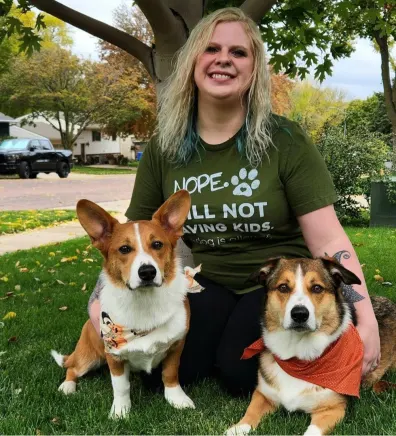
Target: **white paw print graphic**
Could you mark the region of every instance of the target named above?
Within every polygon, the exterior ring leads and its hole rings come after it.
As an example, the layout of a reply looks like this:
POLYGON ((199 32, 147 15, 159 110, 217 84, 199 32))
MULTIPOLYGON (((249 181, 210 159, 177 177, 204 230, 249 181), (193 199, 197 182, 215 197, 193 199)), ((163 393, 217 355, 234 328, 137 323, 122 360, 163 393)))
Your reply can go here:
POLYGON ((239 172, 239 176, 235 175, 231 178, 231 182, 235 187, 233 191, 234 195, 250 197, 253 193, 253 190, 257 189, 260 185, 260 181, 256 179, 258 172, 256 169, 253 169, 248 172, 244 167, 239 172))

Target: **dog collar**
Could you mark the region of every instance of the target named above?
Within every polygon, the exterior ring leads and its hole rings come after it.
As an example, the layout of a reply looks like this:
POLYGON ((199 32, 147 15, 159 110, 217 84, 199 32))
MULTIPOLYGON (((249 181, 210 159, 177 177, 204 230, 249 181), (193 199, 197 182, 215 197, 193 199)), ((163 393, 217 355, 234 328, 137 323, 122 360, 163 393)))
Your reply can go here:
MULTIPOLYGON (((338 340, 329 345, 322 355, 313 361, 303 360, 294 357, 286 360, 282 360, 273 353, 273 356, 278 365, 288 374, 294 377, 325 388, 328 388, 340 394, 359 397, 359 392, 362 374, 363 353, 364 351, 362 342, 358 332, 351 323, 349 327, 346 331, 338 340)), ((260 338, 244 350, 241 359, 248 359, 260 353, 266 349, 263 339, 260 338)))

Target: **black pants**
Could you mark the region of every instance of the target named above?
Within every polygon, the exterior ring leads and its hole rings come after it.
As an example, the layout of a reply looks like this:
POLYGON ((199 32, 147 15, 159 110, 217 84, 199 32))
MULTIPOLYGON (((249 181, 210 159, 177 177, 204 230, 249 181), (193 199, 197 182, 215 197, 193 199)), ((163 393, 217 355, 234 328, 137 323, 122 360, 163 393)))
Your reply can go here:
MULTIPOLYGON (((228 392, 234 395, 246 394, 253 391, 257 382, 258 360, 257 356, 247 360, 240 360, 244 348, 260 338, 260 318, 262 311, 262 300, 264 291, 262 288, 243 295, 237 295, 227 289, 196 273, 195 280, 205 288, 201 293, 188 294, 191 311, 190 327, 180 362, 179 377, 181 385, 187 385, 191 383, 214 375, 218 377, 228 392)), ((161 388, 161 367, 154 369, 151 375, 143 375, 144 384, 151 389, 156 390, 161 388)))

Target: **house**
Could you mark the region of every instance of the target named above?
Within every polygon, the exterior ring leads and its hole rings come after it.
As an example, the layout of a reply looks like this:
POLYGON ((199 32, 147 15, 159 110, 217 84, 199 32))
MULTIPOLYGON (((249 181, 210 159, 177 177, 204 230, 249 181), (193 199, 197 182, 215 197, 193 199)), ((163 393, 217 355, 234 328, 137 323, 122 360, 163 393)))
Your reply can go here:
POLYGON ((10 124, 16 122, 14 119, 0 112, 0 136, 10 136, 10 124))
MULTIPOLYGON (((103 133, 99 125, 92 124, 87 126, 81 133, 74 144, 73 150, 73 156, 78 160, 89 163, 107 163, 117 159, 117 157, 122 155, 130 160, 135 160, 136 156, 136 149, 140 150, 140 146, 136 147, 133 135, 123 138, 117 135, 110 136, 103 133)), ((29 131, 46 137, 51 140, 55 148, 62 148, 61 136, 59 131, 54 128, 51 124, 57 125, 58 120, 50 120, 51 122, 42 117, 36 117, 33 125, 24 124, 24 128, 29 131)), ((22 123, 26 115, 17 119, 17 122, 22 123)), ((61 120, 62 125, 65 122, 61 120)))

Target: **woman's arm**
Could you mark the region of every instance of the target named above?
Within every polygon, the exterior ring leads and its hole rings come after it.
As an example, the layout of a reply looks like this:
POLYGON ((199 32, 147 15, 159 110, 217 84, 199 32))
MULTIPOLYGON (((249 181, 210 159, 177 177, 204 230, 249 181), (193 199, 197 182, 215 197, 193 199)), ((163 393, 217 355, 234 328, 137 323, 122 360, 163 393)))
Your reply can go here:
POLYGON ((355 273, 361 279, 362 285, 344 286, 344 293, 348 301, 353 302, 356 309, 358 320, 357 328, 364 344, 364 351, 363 374, 373 370, 379 361, 380 355, 380 341, 377 321, 375 317, 367 289, 363 273, 359 261, 352 245, 349 239, 338 220, 333 206, 330 205, 301 216, 297 218, 301 228, 307 246, 314 257, 330 256, 334 257, 348 269, 355 273))

